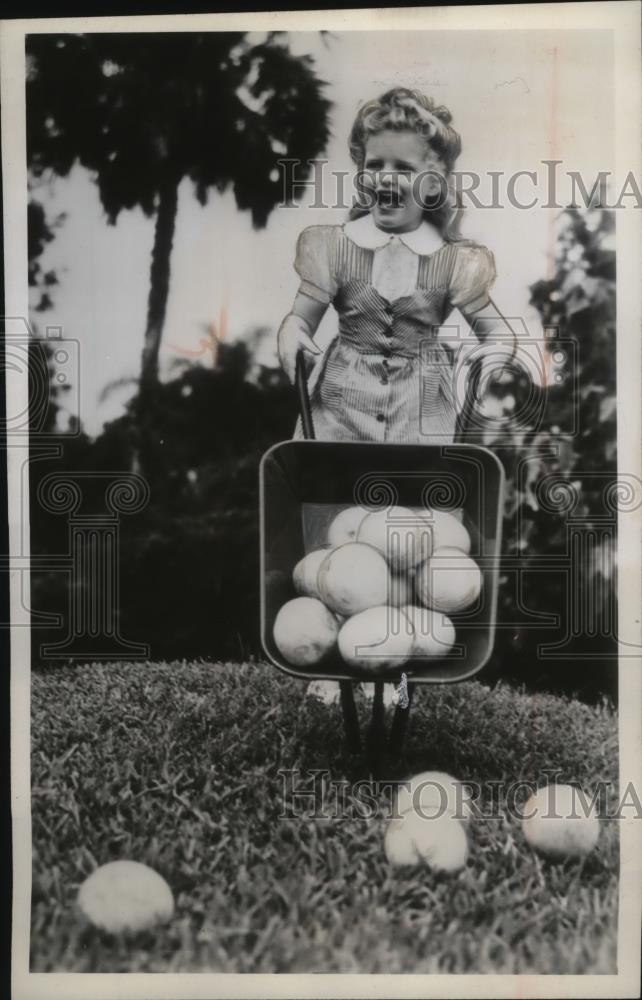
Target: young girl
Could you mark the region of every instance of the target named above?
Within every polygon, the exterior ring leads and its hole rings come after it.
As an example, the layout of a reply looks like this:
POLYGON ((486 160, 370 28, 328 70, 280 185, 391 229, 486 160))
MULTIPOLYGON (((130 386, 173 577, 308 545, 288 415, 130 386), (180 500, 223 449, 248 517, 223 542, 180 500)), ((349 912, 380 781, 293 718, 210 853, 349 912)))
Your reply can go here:
MULTIPOLYGON (((437 338, 437 331, 456 307, 482 340, 493 331, 511 332, 488 296, 495 276, 494 256, 486 247, 456 236, 457 210, 451 188, 451 172, 462 145, 450 123, 451 114, 417 91, 397 87, 360 108, 350 135, 350 148, 366 197, 351 211, 352 220, 342 225, 318 225, 305 228, 298 239, 295 267, 302 280, 292 308, 278 330, 279 359, 292 382, 299 348, 315 356, 321 353, 312 338, 330 303, 339 315, 339 332, 315 370, 310 401, 316 439, 446 444, 454 439, 457 409, 453 381, 453 352, 437 338)), ((302 437, 300 420, 293 436, 302 437)))
MULTIPOLYGON (((436 338, 439 327, 456 307, 482 340, 492 332, 512 333, 488 295, 495 276, 494 256, 487 248, 456 236, 457 206, 450 187, 452 169, 461 149, 460 138, 450 124, 450 113, 417 91, 397 87, 359 109, 350 137, 350 153, 365 184, 362 194, 368 196, 353 208, 351 221, 341 225, 319 225, 305 228, 298 239, 295 267, 302 280, 292 310, 282 323, 278 336, 279 357, 288 377, 294 382, 296 354, 300 348, 314 356, 321 353, 312 338, 330 303, 340 316, 338 333, 312 375, 310 401, 316 439, 445 444, 454 440, 457 410, 453 381, 453 352, 436 338)), ((307 692, 330 702, 339 696, 337 683, 313 681, 307 692)), ((293 436, 302 438, 300 418, 293 436)))

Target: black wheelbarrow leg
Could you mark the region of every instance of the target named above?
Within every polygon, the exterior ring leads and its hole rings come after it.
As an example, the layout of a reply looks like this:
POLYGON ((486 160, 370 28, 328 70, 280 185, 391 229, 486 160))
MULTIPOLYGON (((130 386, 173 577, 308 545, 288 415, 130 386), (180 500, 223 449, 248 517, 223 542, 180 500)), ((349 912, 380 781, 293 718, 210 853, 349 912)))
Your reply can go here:
POLYGON ((385 759, 386 746, 385 733, 385 711, 383 698, 384 682, 377 679, 374 683, 374 694, 371 720, 366 739, 366 750, 367 762, 374 777, 379 778, 383 776, 383 766, 385 759))
POLYGON ((340 695, 347 744, 350 752, 357 754, 361 749, 361 741, 358 716, 354 698, 353 683, 349 681, 339 681, 340 695))
POLYGON ((414 689, 414 684, 407 684, 407 704, 405 705, 398 703, 396 707, 394 716, 390 731, 389 742, 389 751, 393 760, 397 760, 401 756, 408 724, 414 689))

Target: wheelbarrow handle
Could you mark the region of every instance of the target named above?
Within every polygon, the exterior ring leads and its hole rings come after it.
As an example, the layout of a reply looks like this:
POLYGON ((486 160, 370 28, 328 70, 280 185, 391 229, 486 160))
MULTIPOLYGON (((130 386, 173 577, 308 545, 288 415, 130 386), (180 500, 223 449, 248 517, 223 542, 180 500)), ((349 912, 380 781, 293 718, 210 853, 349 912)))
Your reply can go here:
POLYGON ((315 434, 307 385, 307 376, 305 364, 304 350, 300 348, 297 353, 295 367, 295 382, 298 396, 302 425, 304 439, 315 440, 315 434))
POLYGON ((478 358, 472 362, 466 381, 465 397, 463 405, 457 416, 455 436, 455 442, 460 443, 464 440, 475 423, 475 415, 477 406, 482 366, 482 359, 478 358))

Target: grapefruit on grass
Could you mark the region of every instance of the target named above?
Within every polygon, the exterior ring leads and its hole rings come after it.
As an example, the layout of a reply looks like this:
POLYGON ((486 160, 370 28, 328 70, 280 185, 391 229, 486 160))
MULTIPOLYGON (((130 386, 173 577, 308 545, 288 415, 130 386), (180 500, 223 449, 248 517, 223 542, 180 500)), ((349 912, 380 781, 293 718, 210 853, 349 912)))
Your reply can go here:
POLYGON ((448 815, 466 823, 471 817, 471 805, 472 797, 470 788, 447 773, 436 771, 426 771, 416 775, 401 784, 397 793, 396 802, 395 819, 414 811, 428 818, 438 817, 442 815, 448 815))
POLYGON ((453 817, 446 814, 427 819, 418 812, 412 811, 397 819, 393 819, 388 825, 384 840, 384 847, 388 861, 395 866, 426 864, 436 872, 455 872, 464 867, 468 854, 468 841, 463 825, 453 817))
POLYGON ((138 932, 168 921, 172 916, 174 909, 174 900, 170 887, 162 876, 144 864, 128 860, 119 860, 100 866, 81 885, 77 899, 79 910, 87 920, 95 926, 110 933, 138 932))
POLYGON ((539 789, 527 802, 523 809, 522 830, 527 843, 542 854, 554 860, 583 857, 597 845, 600 829, 595 805, 575 786, 553 783, 539 789))

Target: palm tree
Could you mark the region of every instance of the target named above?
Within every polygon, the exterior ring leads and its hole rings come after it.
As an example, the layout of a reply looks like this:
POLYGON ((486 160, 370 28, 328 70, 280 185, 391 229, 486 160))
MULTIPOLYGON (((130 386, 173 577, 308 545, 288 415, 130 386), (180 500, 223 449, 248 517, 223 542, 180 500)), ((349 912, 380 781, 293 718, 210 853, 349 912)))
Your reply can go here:
POLYGON ((292 55, 285 33, 275 32, 253 45, 246 34, 237 32, 147 34, 29 35, 27 41, 27 152, 30 171, 36 179, 49 171, 65 177, 77 162, 93 173, 108 221, 113 224, 122 210, 140 207, 155 223, 146 326, 141 367, 141 393, 157 384, 159 353, 169 291, 170 265, 180 182, 188 176, 200 203, 205 205, 211 188, 222 193, 231 186, 239 209, 250 211, 255 229, 264 226, 273 207, 294 192, 283 188, 292 179, 283 177, 277 162, 284 157, 300 159, 302 177, 307 161, 320 155, 327 143, 330 102, 324 97, 324 83, 317 78, 311 57, 292 55))

